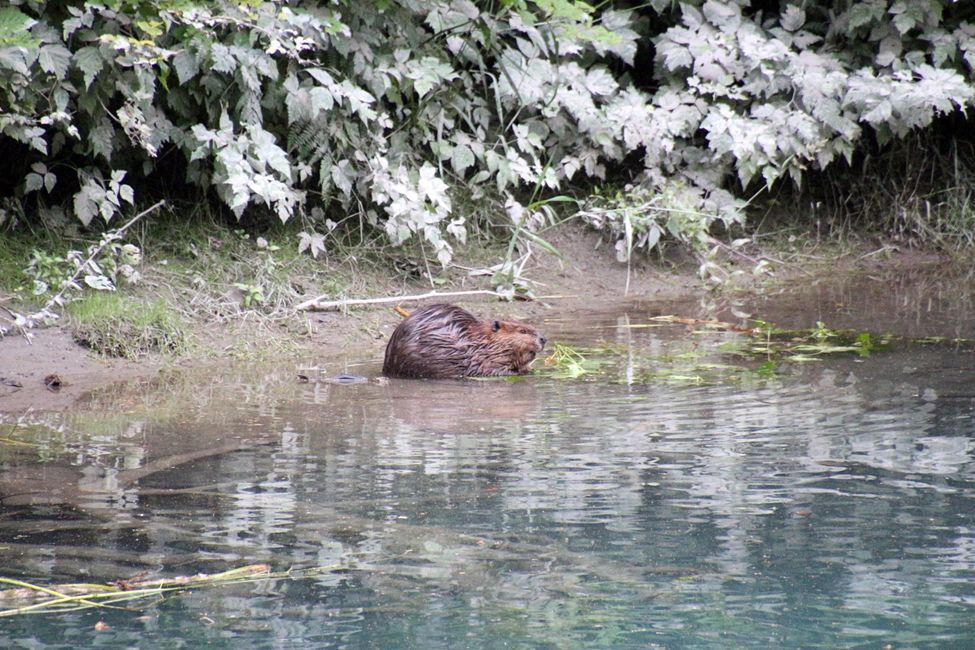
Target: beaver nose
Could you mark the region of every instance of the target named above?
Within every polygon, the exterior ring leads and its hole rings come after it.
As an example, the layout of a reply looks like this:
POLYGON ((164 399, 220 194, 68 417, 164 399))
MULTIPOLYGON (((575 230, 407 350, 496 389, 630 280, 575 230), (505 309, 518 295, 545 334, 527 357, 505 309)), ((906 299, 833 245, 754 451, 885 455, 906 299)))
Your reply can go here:
POLYGON ((546 337, 545 337, 541 335, 539 336, 540 350, 544 348, 547 341, 546 337))

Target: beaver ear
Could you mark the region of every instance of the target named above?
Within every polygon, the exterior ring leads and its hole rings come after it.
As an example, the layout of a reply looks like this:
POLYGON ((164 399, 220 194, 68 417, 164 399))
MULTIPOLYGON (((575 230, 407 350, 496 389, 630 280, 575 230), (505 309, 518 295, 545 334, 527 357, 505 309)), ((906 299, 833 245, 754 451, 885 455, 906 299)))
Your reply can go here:
POLYGON ((501 328, 500 322, 498 320, 494 320, 492 326, 492 331, 496 332, 500 330, 501 328))

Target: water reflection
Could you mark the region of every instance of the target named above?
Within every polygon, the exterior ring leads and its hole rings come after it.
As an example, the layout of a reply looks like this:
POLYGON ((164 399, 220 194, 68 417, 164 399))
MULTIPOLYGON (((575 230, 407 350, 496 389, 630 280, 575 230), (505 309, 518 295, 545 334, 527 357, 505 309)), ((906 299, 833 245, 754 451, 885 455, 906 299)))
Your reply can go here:
POLYGON ((975 510, 975 399, 972 352, 936 346, 899 348, 879 356, 783 366, 778 374, 694 386, 645 379, 654 365, 672 364, 691 349, 697 362, 729 362, 719 350, 736 334, 698 334, 680 326, 661 326, 637 312, 585 322, 552 320, 547 327, 556 339, 617 347, 619 360, 588 382, 535 378, 519 382, 394 381, 348 385, 294 383, 294 368, 226 376, 205 386, 189 379, 140 402, 129 395, 96 397, 91 410, 7 424, 3 435, 22 444, 0 446, 0 556, 7 575, 44 583, 109 580, 145 571, 174 575, 267 561, 276 568, 327 567, 317 577, 182 594, 142 613, 104 612, 58 616, 0 623, 0 639, 21 645, 30 637, 65 646, 102 616, 115 630, 104 645, 155 647, 177 637, 221 647, 652 647, 844 647, 890 643, 897 647, 962 647, 975 636, 975 510))

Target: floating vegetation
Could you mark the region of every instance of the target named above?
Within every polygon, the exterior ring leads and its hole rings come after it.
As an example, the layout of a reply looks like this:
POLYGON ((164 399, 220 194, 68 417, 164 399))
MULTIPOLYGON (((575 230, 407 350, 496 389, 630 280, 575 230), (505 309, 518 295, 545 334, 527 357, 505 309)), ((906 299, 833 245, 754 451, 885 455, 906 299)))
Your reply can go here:
POLYGON ((801 362, 815 361, 826 355, 851 354, 866 358, 874 352, 888 351, 894 338, 890 334, 876 335, 866 331, 828 329, 824 323, 818 321, 816 328, 804 330, 782 330, 764 321, 759 320, 756 327, 750 332, 748 345, 744 349, 748 355, 780 358, 788 361, 801 362))
POLYGON ((541 367, 536 374, 556 379, 567 379, 589 381, 597 380, 630 384, 665 383, 672 385, 704 385, 742 380, 747 375, 756 374, 756 370, 740 365, 715 362, 706 358, 711 355, 703 352, 689 351, 675 355, 653 356, 640 354, 632 348, 602 346, 589 348, 575 347, 564 344, 556 343, 551 355, 545 358, 541 367))
POLYGON ((552 354, 542 360, 546 375, 558 379, 575 379, 598 370, 599 366, 609 360, 599 356, 598 351, 609 352, 606 348, 599 350, 594 348, 586 349, 585 356, 581 349, 555 342, 552 354))
POLYGON ((12 585, 12 589, 0 590, 0 617, 45 613, 59 613, 91 608, 105 608, 118 609, 123 603, 127 610, 133 602, 150 600, 143 605, 153 604, 168 594, 194 589, 220 587, 273 579, 295 579, 308 578, 336 570, 338 566, 322 567, 273 573, 267 564, 254 564, 214 574, 201 574, 169 578, 120 580, 107 584, 65 584, 50 586, 38 585, 15 579, 0 577, 0 584, 12 585))
MULTIPOLYGON (((725 340, 668 355, 648 355, 636 345, 608 347, 576 347, 557 343, 536 374, 557 379, 618 381, 628 384, 661 383, 672 385, 706 385, 754 380, 766 380, 775 376, 781 363, 805 363, 818 361, 827 356, 850 355, 861 358, 890 350, 894 343, 919 344, 929 345, 949 342, 943 339, 907 339, 864 331, 831 329, 821 322, 811 329, 795 330, 782 329, 762 320, 752 321, 753 326, 747 327, 714 320, 704 320, 671 316, 660 316, 649 319, 656 326, 669 323, 688 326, 697 335, 729 333, 725 340), (737 358, 737 362, 727 363, 728 357, 737 358)), ((628 329, 647 327, 640 323, 622 326, 628 329)), ((957 345, 971 342, 954 339, 950 342, 957 345)))

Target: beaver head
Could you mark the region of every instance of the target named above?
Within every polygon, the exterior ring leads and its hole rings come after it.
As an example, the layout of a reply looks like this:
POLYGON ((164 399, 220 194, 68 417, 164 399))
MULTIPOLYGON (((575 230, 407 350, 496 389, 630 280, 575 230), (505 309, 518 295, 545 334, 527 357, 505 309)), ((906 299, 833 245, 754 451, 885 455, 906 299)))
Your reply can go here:
POLYGON ((547 339, 532 326, 520 322, 493 320, 495 321, 482 321, 482 325, 487 331, 485 335, 486 343, 480 347, 482 354, 474 355, 471 362, 484 372, 476 373, 486 375, 515 374, 527 373, 532 363, 544 348, 547 339))

